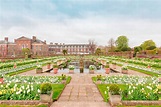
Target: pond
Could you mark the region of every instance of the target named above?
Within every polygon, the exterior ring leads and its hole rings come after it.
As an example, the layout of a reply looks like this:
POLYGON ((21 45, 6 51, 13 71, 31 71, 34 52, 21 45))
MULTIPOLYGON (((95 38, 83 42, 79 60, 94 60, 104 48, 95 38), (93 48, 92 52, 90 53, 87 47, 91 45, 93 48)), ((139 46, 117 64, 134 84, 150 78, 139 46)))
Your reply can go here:
MULTIPOLYGON (((84 60, 84 72, 82 73, 89 73, 89 66, 91 65, 95 65, 96 66, 95 73, 105 73, 105 71, 102 65, 99 65, 93 62, 94 61, 84 60)), ((69 66, 70 65, 74 65, 75 66, 74 73, 80 73, 80 69, 78 68, 80 68, 80 64, 79 61, 70 61, 72 62, 68 62, 64 68, 63 67, 59 69, 59 71, 57 72, 62 73, 69 73, 68 65, 69 66)))

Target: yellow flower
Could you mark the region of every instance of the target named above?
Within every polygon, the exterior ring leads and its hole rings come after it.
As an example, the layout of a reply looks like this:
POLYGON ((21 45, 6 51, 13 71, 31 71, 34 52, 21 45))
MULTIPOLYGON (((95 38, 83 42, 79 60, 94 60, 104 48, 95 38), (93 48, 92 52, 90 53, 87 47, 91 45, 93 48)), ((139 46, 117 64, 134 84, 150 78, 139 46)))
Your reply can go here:
POLYGON ((157 88, 160 89, 161 89, 161 85, 158 85, 157 88))
POLYGON ((0 95, 2 95, 2 92, 0 90, 0 95))

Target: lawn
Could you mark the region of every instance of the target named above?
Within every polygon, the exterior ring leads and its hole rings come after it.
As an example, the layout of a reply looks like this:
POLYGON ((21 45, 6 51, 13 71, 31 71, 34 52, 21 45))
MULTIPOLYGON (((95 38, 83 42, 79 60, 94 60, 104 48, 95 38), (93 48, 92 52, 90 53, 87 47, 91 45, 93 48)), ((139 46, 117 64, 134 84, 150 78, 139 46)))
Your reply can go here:
POLYGON ((155 105, 156 106, 151 105, 153 106, 148 105, 150 106, 143 106, 140 105, 136 106, 116 106, 119 107, 161 107, 161 106, 155 105))
POLYGON ((58 100, 58 99, 65 87, 65 85, 63 84, 52 84, 53 92, 54 93, 52 97, 54 101, 58 100))
MULTIPOLYGON (((65 87, 65 84, 52 84, 53 89, 53 93, 54 93, 52 97, 54 101, 57 101, 58 99, 65 87)), ((71 77, 69 75, 66 80, 66 84, 69 84, 71 79, 71 77)))
MULTIPOLYGON (((109 97, 108 94, 107 90, 107 86, 110 86, 110 84, 97 84, 97 86, 105 102, 108 102, 109 97), (106 90, 106 94, 105 92, 106 90)), ((120 88, 122 90, 126 88, 126 85, 121 85, 123 84, 120 85, 119 83, 118 85, 120 88)))

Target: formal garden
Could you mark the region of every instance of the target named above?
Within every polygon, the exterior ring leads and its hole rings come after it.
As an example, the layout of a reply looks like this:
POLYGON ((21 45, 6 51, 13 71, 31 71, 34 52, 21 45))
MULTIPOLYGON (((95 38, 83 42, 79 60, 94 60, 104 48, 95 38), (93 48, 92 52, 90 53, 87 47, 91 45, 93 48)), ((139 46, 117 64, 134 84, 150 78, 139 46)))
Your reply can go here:
POLYGON ((89 75, 92 77, 91 79, 98 89, 105 103, 108 103, 112 106, 124 107, 128 106, 133 106, 144 107, 148 106, 159 107, 161 104, 161 59, 136 58, 130 59, 122 57, 114 56, 56 56, 54 57, 43 58, 33 59, 25 59, 11 60, 4 62, 0 62, 0 106, 9 107, 15 105, 15 107, 26 105, 29 107, 45 107, 50 105, 54 102, 58 101, 63 91, 70 82, 72 80, 72 76, 77 75, 83 75, 81 74, 89 75), (32 75, 26 75, 31 74, 32 75))

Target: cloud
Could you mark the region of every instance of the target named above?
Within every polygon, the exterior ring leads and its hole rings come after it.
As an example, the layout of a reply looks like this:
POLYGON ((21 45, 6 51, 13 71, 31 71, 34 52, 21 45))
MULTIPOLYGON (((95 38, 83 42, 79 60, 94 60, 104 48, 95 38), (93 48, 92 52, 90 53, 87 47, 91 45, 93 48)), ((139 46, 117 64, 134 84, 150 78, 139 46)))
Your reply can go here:
POLYGON ((4 4, 4 3, 0 4, 2 10, 0 10, 0 34, 1 38, 8 36, 11 41, 23 35, 30 38, 34 35, 43 40, 47 40, 47 42, 70 43, 88 43, 88 39, 94 39, 98 45, 107 45, 107 43, 110 38, 114 38, 116 40, 118 36, 124 35, 129 38, 129 45, 132 47, 140 44, 144 41, 150 39, 154 40, 158 44, 156 45, 160 46, 160 42, 161 36, 160 38, 161 32, 160 30, 161 26, 161 21, 159 16, 160 10, 158 6, 155 12, 150 16, 147 15, 153 11, 154 7, 157 3, 150 3, 155 5, 145 9, 150 5, 149 1, 145 6, 142 2, 137 2, 133 4, 129 5, 130 2, 123 2, 124 0, 118 2, 118 0, 112 2, 108 2, 111 0, 101 0, 103 1, 95 0, 88 0, 83 2, 82 0, 70 0, 65 2, 61 1, 54 2, 49 0, 29 0, 27 4, 25 0, 19 0, 19 3, 15 2, 10 4, 11 8, 7 7, 9 3, 4 4), (144 6, 141 9, 140 6, 144 6))

